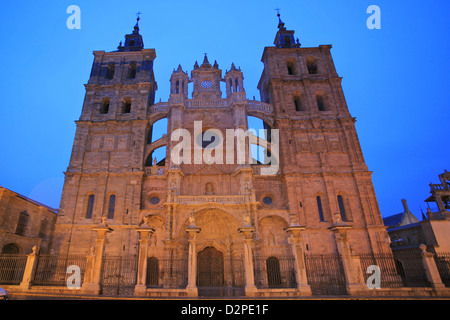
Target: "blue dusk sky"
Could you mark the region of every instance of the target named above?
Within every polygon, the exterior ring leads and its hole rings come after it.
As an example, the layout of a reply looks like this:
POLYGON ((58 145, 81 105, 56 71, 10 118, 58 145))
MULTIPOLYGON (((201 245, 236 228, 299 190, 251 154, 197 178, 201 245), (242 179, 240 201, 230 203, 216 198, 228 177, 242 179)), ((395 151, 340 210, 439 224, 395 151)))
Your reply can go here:
POLYGON ((158 88, 156 100, 168 101, 170 74, 180 64, 189 74, 196 60, 201 63, 205 52, 212 63, 215 59, 223 71, 230 68, 232 61, 244 72, 244 86, 249 99, 260 98, 257 85, 263 69, 261 59, 264 47, 273 46, 278 20, 274 9, 278 7, 287 29, 294 30, 303 47, 313 47, 323 44, 333 44, 332 53, 338 74, 343 78, 342 85, 351 114, 357 119, 356 128, 368 168, 373 172, 373 180, 382 216, 402 212, 401 198, 407 199, 411 211, 420 219, 420 210, 428 207, 424 201, 429 195, 429 182, 438 183, 437 175, 449 168, 449 122, 450 28, 449 23, 450 1, 378 0, 325 0, 303 1, 273 0, 245 1, 187 1, 83 0, 31 1, 2 1, 0 16, 2 70, 0 92, 0 185, 58 209, 64 180, 64 172, 68 166, 76 128, 75 121, 79 118, 95 50, 114 51, 127 33, 131 33, 136 20, 136 12, 141 11, 140 31, 146 48, 157 49, 154 69, 158 88), (371 4, 381 8, 381 30, 369 30, 365 23, 370 16, 366 11, 371 4), (81 30, 68 30, 66 23, 70 15, 66 11, 71 4, 81 8, 81 30))

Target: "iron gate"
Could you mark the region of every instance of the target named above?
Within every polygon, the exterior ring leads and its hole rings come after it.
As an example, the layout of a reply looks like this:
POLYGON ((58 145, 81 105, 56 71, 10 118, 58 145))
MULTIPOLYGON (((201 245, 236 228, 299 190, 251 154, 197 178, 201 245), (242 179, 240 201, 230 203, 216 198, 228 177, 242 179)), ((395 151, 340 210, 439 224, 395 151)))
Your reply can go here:
POLYGON ((137 282, 137 264, 138 260, 136 255, 130 256, 112 256, 104 255, 103 260, 101 274, 101 294, 107 296, 128 296, 133 295, 135 286, 137 282))
POLYGON ((240 296, 244 294, 244 271, 242 257, 225 258, 221 252, 212 247, 208 247, 199 252, 197 258, 197 283, 199 296, 240 296))
POLYGON ((290 256, 272 256, 268 257, 254 257, 254 267, 255 285, 259 288, 295 288, 297 285, 294 264, 294 257, 290 256))
POLYGON ((305 254, 305 259, 307 278, 313 295, 346 295, 346 282, 344 272, 340 255, 336 254, 305 254))
POLYGON ((0 284, 17 285, 22 281, 23 275, 27 260, 27 255, 11 254, 0 254, 0 284))

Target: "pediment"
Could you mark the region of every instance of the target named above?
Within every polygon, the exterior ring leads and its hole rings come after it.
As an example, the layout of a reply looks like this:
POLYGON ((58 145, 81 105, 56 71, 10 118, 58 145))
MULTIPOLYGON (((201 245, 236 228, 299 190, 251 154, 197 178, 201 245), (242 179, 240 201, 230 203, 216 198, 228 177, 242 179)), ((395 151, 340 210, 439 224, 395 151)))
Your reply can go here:
POLYGON ((204 175, 212 175, 223 174, 230 173, 222 169, 218 166, 214 164, 206 164, 196 171, 193 172, 193 174, 204 175))

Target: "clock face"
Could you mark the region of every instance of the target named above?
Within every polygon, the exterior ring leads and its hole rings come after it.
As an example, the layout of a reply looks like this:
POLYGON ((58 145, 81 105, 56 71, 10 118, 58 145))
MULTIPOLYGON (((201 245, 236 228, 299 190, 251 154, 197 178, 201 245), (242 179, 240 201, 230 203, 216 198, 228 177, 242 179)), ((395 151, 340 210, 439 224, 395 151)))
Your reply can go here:
POLYGON ((201 87, 206 88, 210 88, 214 85, 213 84, 211 81, 207 80, 205 81, 203 81, 200 83, 201 87))

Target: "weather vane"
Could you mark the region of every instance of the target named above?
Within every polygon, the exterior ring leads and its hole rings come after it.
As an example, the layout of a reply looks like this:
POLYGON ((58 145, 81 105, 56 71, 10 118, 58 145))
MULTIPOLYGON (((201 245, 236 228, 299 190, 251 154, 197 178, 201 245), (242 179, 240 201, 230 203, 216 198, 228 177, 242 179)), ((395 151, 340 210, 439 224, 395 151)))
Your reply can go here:
POLYGON ((139 12, 137 14, 136 12, 137 18, 138 22, 140 19, 140 15, 143 13, 139 12))
POLYGON ((282 9, 278 8, 273 9, 276 11, 277 11, 277 16, 280 16, 280 10, 282 9))

